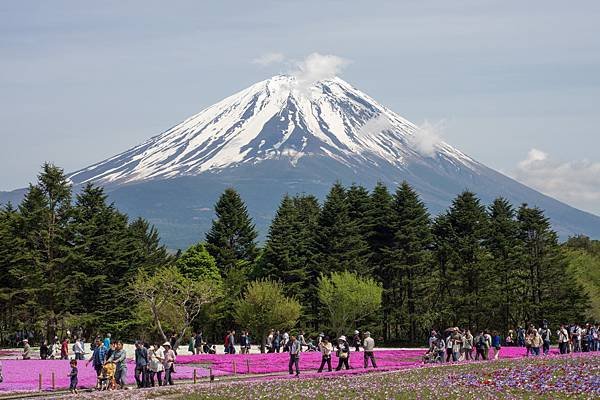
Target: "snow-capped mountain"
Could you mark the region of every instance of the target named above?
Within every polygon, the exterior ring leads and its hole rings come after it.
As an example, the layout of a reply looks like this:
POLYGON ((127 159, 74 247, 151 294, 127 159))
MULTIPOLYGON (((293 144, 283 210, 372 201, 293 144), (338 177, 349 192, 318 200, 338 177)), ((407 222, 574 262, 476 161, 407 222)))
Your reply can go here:
POLYGON ((360 168, 365 165, 376 166, 385 163, 401 168, 426 157, 440 157, 461 167, 472 168, 478 164, 446 143, 435 143, 429 155, 419 149, 419 131, 416 126, 337 77, 307 86, 292 76, 280 75, 258 83, 207 108, 170 129, 123 153, 70 175, 74 183, 93 181, 105 184, 198 175, 204 172, 260 163, 266 160, 285 160, 295 166, 302 157, 328 157, 352 168, 360 168))
MULTIPOLYGON (((339 78, 310 83, 290 76, 276 76, 251 86, 205 109, 170 129, 125 152, 68 175, 75 187, 90 181, 104 186, 111 200, 132 217, 143 216, 157 226, 165 243, 172 248, 183 248, 204 238, 213 217, 213 205, 226 187, 233 186, 240 192, 263 238, 283 194, 307 193, 323 197, 336 180, 348 185, 356 183, 371 187, 379 180, 392 190, 405 179, 418 191, 433 215, 443 211, 457 194, 466 189, 476 192, 485 203, 503 195, 517 206, 524 202, 544 209, 563 238, 576 233, 600 239, 600 217, 578 210, 527 187, 481 164, 448 144, 430 138, 413 124, 339 78)), ((25 190, 0 194, 0 202, 19 201, 25 190)))

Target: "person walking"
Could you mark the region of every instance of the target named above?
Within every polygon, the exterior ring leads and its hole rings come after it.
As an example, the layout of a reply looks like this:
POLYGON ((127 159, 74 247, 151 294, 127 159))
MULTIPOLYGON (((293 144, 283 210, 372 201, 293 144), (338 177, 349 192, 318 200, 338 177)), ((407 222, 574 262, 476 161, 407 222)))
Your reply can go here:
POLYGON ((119 385, 120 389, 124 389, 126 384, 127 366, 126 360, 127 358, 126 350, 124 350, 122 341, 117 341, 115 344, 115 349, 111 356, 110 361, 114 363, 116 367, 115 376, 115 382, 119 385))
POLYGON ((464 354, 464 359, 467 360, 471 360, 473 359, 472 355, 474 339, 470 331, 470 330, 467 329, 464 336, 464 340, 462 350, 464 354))
POLYGON ((22 359, 24 360, 30 360, 31 358, 31 347, 30 347, 28 339, 24 339, 22 340, 24 347, 23 346, 22 359))
POLYGON ((91 361, 96 374, 96 376, 100 376, 102 372, 102 369, 106 359, 106 348, 104 347, 104 343, 99 339, 101 338, 96 338, 95 342, 95 346, 91 356, 89 360, 87 361, 86 366, 87 367, 91 361))
POLYGON ((289 347, 290 351, 289 370, 289 374, 292 375, 293 373, 293 369, 295 366, 296 376, 297 378, 300 374, 299 365, 299 359, 301 351, 301 343, 297 340, 295 336, 291 336, 290 341, 289 347))
POLYGON ((42 344, 40 346, 40 358, 41 360, 45 360, 48 358, 49 354, 49 348, 46 340, 44 340, 42 344))
POLYGON ((148 376, 148 372, 147 368, 149 363, 148 356, 148 351, 143 345, 142 341, 136 341, 135 346, 135 377, 136 383, 138 388, 148 387, 148 383, 147 380, 148 376))
POLYGON ((452 336, 453 332, 449 332, 446 337, 446 357, 445 362, 448 363, 452 359, 453 345, 453 341, 452 336))
POLYGON ((60 358, 63 360, 68 360, 69 348, 69 342, 68 338, 65 337, 63 340, 61 347, 61 353, 60 358))
POLYGON ((353 346, 355 347, 355 351, 358 352, 360 351, 360 347, 361 341, 360 334, 358 330, 356 330, 354 331, 353 342, 353 346))
POLYGON ((190 337, 188 344, 188 352, 190 352, 193 356, 195 353, 195 339, 196 333, 194 332, 190 337))
POLYGON ((436 341, 434 345, 435 347, 435 351, 437 355, 437 359, 438 359, 440 363, 443 363, 444 361, 445 343, 441 336, 436 341))
POLYGON ((107 333, 103 341, 104 346, 107 351, 110 347, 111 343, 111 333, 107 333))
POLYGON ((375 362, 374 352, 375 342, 368 330, 364 334, 363 346, 364 352, 364 369, 368 368, 368 364, 370 359, 373 368, 377 368, 376 361, 375 362))
POLYGON ((461 356, 461 351, 464 339, 458 327, 455 327, 454 332, 452 336, 452 356, 453 362, 457 362, 460 360, 461 356))
POLYGON ((491 345, 494 349, 494 358, 496 361, 499 357, 500 352, 501 348, 501 338, 497 331, 492 332, 491 345))
POLYGON ((540 355, 540 348, 541 348, 543 344, 543 340, 541 336, 539 334, 537 330, 533 330, 533 336, 531 340, 531 349, 533 353, 536 357, 540 355))
POLYGON ((164 385, 174 385, 172 375, 174 371, 174 364, 176 360, 176 355, 169 342, 165 342, 163 345, 164 350, 163 361, 163 365, 165 374, 164 379, 164 385))
POLYGON ((203 341, 203 335, 201 330, 199 330, 195 337, 195 354, 200 354, 204 351, 202 349, 203 341))
POLYGON ((562 324, 557 332, 559 349, 560 354, 567 354, 568 348, 569 337, 569 333, 564 324, 562 324))
POLYGON ((481 331, 476 335, 475 340, 476 354, 475 359, 476 361, 480 359, 485 360, 484 352, 485 346, 485 341, 486 341, 483 330, 481 331))
POLYGON ((333 347, 329 340, 329 337, 324 337, 321 341, 318 346, 320 353, 321 351, 322 357, 321 364, 318 370, 319 374, 323 371, 325 364, 327 364, 329 373, 332 371, 331 356, 333 351, 333 347))
POLYGON ((349 344, 347 341, 346 336, 343 335, 338 338, 337 344, 337 349, 336 354, 338 358, 338 364, 335 371, 340 371, 344 366, 347 370, 351 368, 349 367, 350 348, 349 344))
POLYGON ((75 359, 70 361, 70 365, 71 369, 70 373, 67 375, 70 379, 70 385, 69 389, 72 394, 77 394, 78 376, 77 359, 75 359))
POLYGON ((298 334, 297 340, 299 343, 301 353, 303 350, 303 346, 307 346, 308 345, 306 340, 305 337, 305 332, 302 330, 301 329, 299 336, 298 334))
POLYGON ((273 340, 272 344, 274 349, 274 352, 279 353, 281 350, 281 345, 282 337, 278 329, 273 336, 273 340))
POLYGON ((84 358, 84 351, 83 346, 82 339, 75 339, 75 341, 73 345, 73 351, 75 355, 75 360, 83 360, 84 358))
POLYGON ((232 330, 229 335, 228 342, 228 353, 230 354, 234 354, 236 353, 235 346, 235 330, 232 330))
POLYGON ((164 367, 162 363, 162 360, 164 356, 162 351, 159 345, 152 345, 148 351, 148 355, 149 363, 148 367, 149 375, 149 385, 154 388, 158 382, 158 386, 163 386, 162 374, 164 370, 164 367), (157 378, 157 383, 155 380, 155 375, 157 378))
POLYGON ((550 340, 551 334, 551 330, 549 329, 547 321, 544 321, 544 322, 543 326, 539 329, 539 333, 543 341, 543 354, 546 355, 549 353, 551 341, 550 340))

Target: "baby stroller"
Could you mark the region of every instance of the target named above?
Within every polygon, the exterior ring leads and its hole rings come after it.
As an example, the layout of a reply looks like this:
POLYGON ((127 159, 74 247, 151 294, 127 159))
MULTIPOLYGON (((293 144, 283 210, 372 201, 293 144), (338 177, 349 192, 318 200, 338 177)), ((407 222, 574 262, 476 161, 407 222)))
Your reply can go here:
POLYGON ((98 376, 97 387, 98 390, 114 390, 116 387, 115 375, 116 367, 115 363, 111 362, 107 362, 103 367, 101 374, 98 376))

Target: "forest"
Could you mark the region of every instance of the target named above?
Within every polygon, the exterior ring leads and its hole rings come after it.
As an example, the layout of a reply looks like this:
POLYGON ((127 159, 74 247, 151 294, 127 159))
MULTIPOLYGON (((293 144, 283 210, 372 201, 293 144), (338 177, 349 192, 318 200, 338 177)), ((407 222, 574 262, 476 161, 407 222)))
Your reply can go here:
POLYGON ((233 188, 226 189, 216 204, 212 228, 190 248, 172 251, 162 246, 158 231, 142 217, 131 220, 113 205, 102 188, 89 184, 74 191, 61 168, 47 163, 19 205, 7 204, 0 209, 0 339, 3 345, 15 344, 19 336, 39 341, 75 331, 88 338, 109 333, 123 340, 160 340, 175 332, 180 338, 201 329, 207 339, 219 342, 227 329, 249 329, 258 341, 269 329, 304 330, 310 336, 322 331, 343 334, 355 329, 369 330, 389 344, 421 344, 431 329, 455 326, 506 331, 532 321, 536 326, 546 319, 551 325, 600 319, 600 243, 580 235, 561 244, 543 210, 523 204, 515 205, 500 197, 486 206, 469 190, 458 195, 443 214, 431 216, 418 194, 406 182, 393 189, 378 183, 371 191, 359 185, 334 184, 323 202, 311 195, 285 195, 274 216, 264 243, 258 243, 258 234, 243 200, 233 188))

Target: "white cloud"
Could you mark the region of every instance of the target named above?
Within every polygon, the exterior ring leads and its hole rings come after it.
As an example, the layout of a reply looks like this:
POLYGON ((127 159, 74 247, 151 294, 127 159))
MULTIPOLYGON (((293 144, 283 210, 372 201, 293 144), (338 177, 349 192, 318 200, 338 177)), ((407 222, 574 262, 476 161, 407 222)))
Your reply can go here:
POLYGON ((263 66, 269 66, 275 64, 280 64, 284 62, 285 58, 284 54, 277 52, 270 52, 262 55, 252 60, 252 64, 257 64, 263 66))
POLYGON ((426 121, 422 124, 421 124, 410 139, 410 142, 415 149, 423 156, 431 157, 435 156, 437 145, 443 141, 442 134, 444 127, 444 121, 441 121, 434 124, 426 121))
POLYGON ((303 60, 296 63, 296 69, 291 74, 295 76, 300 86, 309 87, 319 81, 332 78, 341 73, 344 67, 348 65, 349 61, 338 56, 332 55, 323 55, 315 52, 309 55, 303 60))
POLYGON ((580 160, 564 162, 552 159, 549 154, 537 149, 530 149, 526 159, 519 162, 513 176, 518 180, 546 194, 579 208, 600 214, 600 162, 592 162, 588 160, 580 160))

